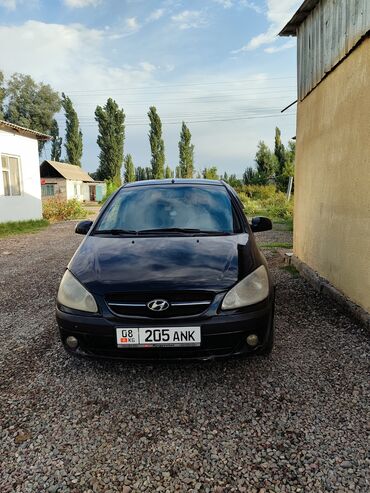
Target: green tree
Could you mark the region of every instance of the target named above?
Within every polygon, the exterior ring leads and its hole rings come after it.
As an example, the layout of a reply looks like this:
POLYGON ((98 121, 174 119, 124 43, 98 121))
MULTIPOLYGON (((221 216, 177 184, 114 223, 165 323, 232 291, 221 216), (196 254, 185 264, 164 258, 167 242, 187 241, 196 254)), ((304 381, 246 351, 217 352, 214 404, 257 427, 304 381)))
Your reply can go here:
POLYGON ((83 146, 82 133, 80 129, 78 117, 76 112, 73 106, 71 99, 62 92, 62 105, 65 112, 66 123, 66 127, 65 146, 67 157, 67 161, 71 164, 76 165, 81 167, 81 161, 83 150, 83 146))
POLYGON ((181 178, 181 168, 180 166, 176 166, 175 171, 175 177, 177 178, 181 178))
POLYGON ((277 178, 277 182, 278 188, 282 191, 286 191, 288 186, 289 178, 294 176, 295 162, 295 145, 296 145, 294 141, 288 141, 288 148, 286 151, 286 160, 281 174, 277 178))
POLYGON ((228 184, 233 187, 236 188, 240 187, 242 184, 242 180, 238 179, 236 175, 237 174, 231 174, 228 179, 228 184))
POLYGON ((151 151, 152 159, 151 157, 152 173, 152 177, 155 179, 160 179, 164 177, 165 153, 164 146, 164 142, 162 138, 162 124, 159 116, 155 107, 153 105, 149 110, 148 115, 150 122, 150 129, 149 136, 151 151))
POLYGON ((215 167, 214 165, 213 167, 205 168, 202 173, 204 179, 218 180, 219 178, 216 165, 215 167))
POLYGON ((146 167, 145 170, 145 178, 146 180, 150 180, 154 179, 153 174, 152 168, 150 167, 146 167))
MULTIPOLYGON (((41 83, 37 83, 28 75, 14 73, 8 81, 5 89, 1 86, 1 93, 6 100, 6 107, 3 111, 3 116, 6 121, 35 130, 43 133, 50 134, 52 127, 54 116, 61 108, 61 101, 59 95, 48 85, 41 83)), ((39 153, 46 142, 39 141, 39 153)))
POLYGON ((0 71, 0 119, 3 119, 4 117, 4 107, 3 107, 5 96, 4 76, 4 75, 2 71, 0 71))
POLYGON ((99 158, 100 162, 97 172, 100 180, 108 180, 113 182, 116 186, 120 186, 121 182, 121 171, 124 153, 125 127, 125 113, 113 99, 109 98, 104 108, 98 105, 95 111, 95 119, 98 124, 98 133, 97 143, 100 148, 99 158))
POLYGON ((257 169, 258 177, 262 184, 266 183, 270 177, 274 175, 276 169, 277 163, 277 159, 275 155, 271 151, 268 147, 264 141, 259 141, 255 159, 257 165, 257 169))
POLYGON ((57 121, 54 118, 52 125, 51 131, 51 135, 53 138, 51 150, 51 160, 56 161, 60 161, 61 159, 62 147, 62 139, 59 135, 59 129, 57 121))
POLYGON ((136 168, 135 173, 135 177, 136 177, 135 181, 141 181, 146 179, 146 173, 145 168, 139 166, 139 167, 136 168))
POLYGON ((170 167, 168 166, 166 166, 165 173, 165 178, 169 179, 173 177, 173 173, 170 167))
POLYGON ((179 149, 179 163, 181 175, 182 178, 192 178, 194 171, 194 146, 191 142, 191 135, 190 131, 184 122, 182 122, 182 129, 180 135, 180 140, 178 145, 179 149))
POLYGON ((260 178, 258 173, 256 169, 252 167, 247 167, 243 175, 243 183, 246 185, 251 185, 260 184, 260 178))
POLYGON ((135 173, 135 169, 131 154, 127 154, 124 160, 124 164, 125 172, 124 179, 125 183, 134 182, 136 177, 135 173))
POLYGON ((277 126, 275 129, 275 144, 274 153, 276 157, 278 163, 277 174, 281 174, 285 164, 286 160, 286 153, 285 148, 281 140, 281 132, 280 130, 277 126))

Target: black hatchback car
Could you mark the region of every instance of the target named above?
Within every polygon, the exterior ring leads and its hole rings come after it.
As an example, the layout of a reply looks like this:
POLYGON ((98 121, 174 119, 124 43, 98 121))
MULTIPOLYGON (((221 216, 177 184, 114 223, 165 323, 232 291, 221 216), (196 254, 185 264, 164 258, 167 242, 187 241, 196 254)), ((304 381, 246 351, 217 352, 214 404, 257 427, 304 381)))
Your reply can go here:
POLYGON ((95 222, 83 221, 76 226, 76 233, 87 235, 70 262, 60 284, 57 299, 57 319, 63 344, 68 351, 76 355, 145 360, 150 359, 208 359, 257 353, 268 353, 272 350, 274 333, 274 293, 265 258, 257 247, 253 233, 271 229, 271 220, 262 217, 254 218, 249 226, 238 197, 232 188, 222 181, 173 179, 129 183, 120 188, 105 204, 95 222))

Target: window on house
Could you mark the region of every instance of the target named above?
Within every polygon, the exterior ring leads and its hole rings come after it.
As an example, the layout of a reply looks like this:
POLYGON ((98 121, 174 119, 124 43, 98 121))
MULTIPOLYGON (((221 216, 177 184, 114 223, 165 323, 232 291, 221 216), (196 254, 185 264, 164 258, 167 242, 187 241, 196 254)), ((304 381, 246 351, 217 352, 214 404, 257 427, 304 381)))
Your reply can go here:
POLYGON ((55 194, 55 188, 54 184, 45 184, 43 185, 42 186, 42 195, 43 197, 50 196, 54 196, 55 194))
POLYGON ((18 157, 3 155, 1 157, 4 194, 6 196, 14 196, 21 195, 20 167, 20 161, 18 157))

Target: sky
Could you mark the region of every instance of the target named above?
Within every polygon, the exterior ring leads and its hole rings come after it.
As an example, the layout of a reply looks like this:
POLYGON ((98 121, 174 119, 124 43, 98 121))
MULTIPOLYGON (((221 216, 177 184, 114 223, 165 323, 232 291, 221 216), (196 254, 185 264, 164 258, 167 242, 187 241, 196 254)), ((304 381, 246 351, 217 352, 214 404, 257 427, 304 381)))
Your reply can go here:
MULTIPOLYGON (((94 118, 95 108, 111 97, 124 109, 126 116, 126 135, 124 153, 132 155, 135 166, 150 166, 149 127, 147 113, 150 105, 155 105, 162 120, 167 164, 174 169, 178 163, 178 144, 182 121, 186 122, 191 132, 195 151, 195 166, 197 170, 216 165, 219 171, 241 175, 247 166, 253 166, 257 144, 261 139, 273 146, 275 125, 281 129, 284 143, 295 135, 295 106, 281 115, 281 110, 296 99, 296 38, 279 38, 277 34, 301 4, 302 0, 0 0, 0 68, 8 77, 15 72, 30 74, 36 81, 50 84, 57 91, 64 92, 71 97, 80 120, 84 140, 83 167, 88 171, 95 171, 98 166, 97 125, 94 118)), ((64 116, 62 112, 56 116, 63 136, 64 130, 64 116)), ((47 147, 42 158, 51 157, 47 147)))

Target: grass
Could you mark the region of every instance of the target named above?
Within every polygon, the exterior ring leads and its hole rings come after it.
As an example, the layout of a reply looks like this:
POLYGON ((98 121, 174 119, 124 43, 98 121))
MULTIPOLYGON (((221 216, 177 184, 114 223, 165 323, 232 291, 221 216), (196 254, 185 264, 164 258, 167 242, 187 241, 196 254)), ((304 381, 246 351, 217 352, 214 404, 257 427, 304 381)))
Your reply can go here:
POLYGON ((263 248, 281 248, 290 249, 293 247, 292 243, 282 242, 271 242, 273 243, 268 243, 260 244, 259 246, 263 248))
POLYGON ((291 274, 294 277, 298 277, 300 275, 298 270, 292 265, 281 266, 281 270, 284 270, 291 274))
POLYGON ((49 221, 45 219, 36 220, 20 221, 12 222, 0 223, 0 237, 4 237, 12 235, 27 233, 35 233, 45 228, 49 225, 49 221))

